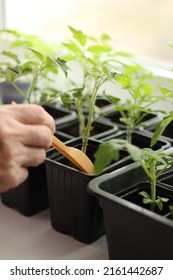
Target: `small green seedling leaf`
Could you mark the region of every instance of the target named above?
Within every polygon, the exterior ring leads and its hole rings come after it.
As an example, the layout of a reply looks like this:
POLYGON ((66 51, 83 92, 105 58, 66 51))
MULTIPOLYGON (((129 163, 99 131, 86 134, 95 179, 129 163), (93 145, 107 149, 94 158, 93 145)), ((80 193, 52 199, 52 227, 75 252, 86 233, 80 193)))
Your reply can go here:
POLYGON ((104 52, 109 52, 113 49, 111 47, 103 45, 92 45, 94 46, 89 46, 87 49, 88 51, 94 53, 94 54, 98 54, 104 52))
POLYGON ((107 166, 113 161, 117 161, 119 158, 119 150, 112 140, 105 142, 101 144, 100 144, 99 148, 95 154, 95 163, 94 161, 95 169, 95 174, 97 174, 99 173, 107 166))
POLYGON ((20 61, 17 55, 11 52, 7 51, 2 51, 2 53, 3 55, 8 57, 9 58, 13 59, 16 63, 20 63, 20 61))
POLYGON ((146 204, 152 204, 153 202, 151 199, 149 194, 145 191, 142 191, 138 193, 142 196, 143 196, 143 203, 146 204))
POLYGON ((9 69, 8 69, 6 73, 6 76, 5 77, 7 82, 10 83, 11 83, 17 78, 18 74, 16 72, 9 69))
POLYGON ((87 41, 87 36, 85 35, 84 34, 81 30, 77 30, 74 28, 70 26, 68 26, 73 35, 74 38, 83 46, 85 46, 87 41))
POLYGON ((156 202, 155 200, 157 206, 160 211, 164 210, 163 209, 163 203, 165 203, 169 201, 169 199, 164 197, 161 197, 157 196, 156 202))
POLYGON ((173 217, 173 204, 171 205, 169 205, 169 209, 172 217, 173 217))
POLYGON ((156 128, 151 140, 151 147, 153 147, 157 142, 159 138, 163 133, 166 128, 170 123, 173 119, 173 112, 170 112, 168 116, 164 117, 163 120, 156 125, 156 128))
POLYGON ((83 51, 74 43, 62 43, 66 48, 75 53, 80 53, 83 51))
POLYGON ((45 56, 41 53, 38 51, 31 48, 29 48, 30 51, 35 54, 37 58, 41 61, 43 61, 45 58, 45 56))

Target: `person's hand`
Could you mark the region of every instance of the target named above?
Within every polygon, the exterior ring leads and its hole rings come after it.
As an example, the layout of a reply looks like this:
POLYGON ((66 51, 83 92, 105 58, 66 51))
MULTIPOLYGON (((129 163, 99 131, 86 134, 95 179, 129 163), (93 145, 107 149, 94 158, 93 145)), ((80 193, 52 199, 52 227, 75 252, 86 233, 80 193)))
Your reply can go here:
POLYGON ((32 166, 37 166, 42 163, 45 159, 46 154, 46 150, 51 146, 52 139, 52 135, 55 131, 55 127, 53 118, 39 105, 33 105, 19 104, 14 106, 12 105, 6 105, 0 106, 0 192, 2 192, 17 186, 25 180, 28 176, 28 171, 27 167, 32 166))

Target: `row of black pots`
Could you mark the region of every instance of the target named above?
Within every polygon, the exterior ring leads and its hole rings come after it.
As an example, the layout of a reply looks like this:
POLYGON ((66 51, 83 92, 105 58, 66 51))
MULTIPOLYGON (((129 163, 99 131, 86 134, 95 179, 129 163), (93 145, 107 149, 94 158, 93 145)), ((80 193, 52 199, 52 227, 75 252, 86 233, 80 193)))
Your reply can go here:
MULTIPOLYGON (((112 134, 116 132, 118 132, 118 126, 114 124, 105 118, 101 118, 93 122, 92 127, 92 129, 90 133, 90 137, 93 138, 97 139, 101 139, 112 134)), ((76 119, 72 119, 67 122, 65 122, 56 125, 56 129, 55 136, 59 137, 64 137, 64 139, 68 141, 68 140, 76 138, 80 136, 79 130, 80 131, 78 118, 74 118, 76 119)))
MULTIPOLYGON (((48 199, 46 191, 48 187, 50 214, 51 222, 54 229, 71 235, 76 239, 86 243, 90 243, 98 239, 104 232, 102 210, 99 206, 97 199, 94 198, 87 192, 86 187, 89 182, 97 176, 93 175, 88 175, 78 170, 65 158, 53 148, 47 152, 46 162, 37 168, 30 168, 30 173, 29 177, 20 187, 1 194, 2 202, 6 205, 18 209, 23 214, 29 216, 34 214, 48 207, 48 199)), ((107 173, 127 165, 133 162, 129 155, 124 150, 120 154, 120 160, 111 164, 111 165, 104 170, 102 174, 107 173)), ((87 154, 93 162, 93 155, 102 141, 95 139, 90 139, 88 145, 87 154)), ((65 142, 69 145, 80 149, 82 144, 81 137, 65 142)), ((149 141, 150 137, 142 132, 135 132, 141 142, 145 138, 149 141)), ((159 140, 157 149, 161 149, 162 145, 167 147, 170 144, 159 140)))
MULTIPOLYGON (((29 176, 27 180, 15 189, 13 189, 1 194, 1 199, 4 204, 8 206, 17 209, 21 213, 26 216, 30 216, 48 207, 47 181, 46 170, 46 166, 44 162, 43 164, 36 168, 29 168, 29 176)), ((70 111, 66 108, 58 103, 51 103, 43 106, 46 111, 54 118, 57 129, 55 135, 62 141, 66 141, 70 139, 76 138, 79 134, 79 124, 76 113, 74 111, 70 111)), ((100 138, 116 131, 117 131, 118 127, 102 119, 102 121, 96 121, 94 124, 94 128, 92 133, 92 137, 96 138, 100 138)))
MULTIPOLYGON (((91 181, 88 185, 88 191, 98 198, 104 215, 105 228, 107 240, 109 257, 111 259, 133 260, 140 259, 150 259, 159 260, 173 259, 172 241, 173 231, 173 219, 171 215, 167 204, 165 204, 165 208, 162 214, 158 212, 153 212, 142 204, 142 198, 139 194, 140 191, 148 191, 149 183, 141 167, 136 163, 132 163, 132 164, 110 173, 105 174, 91 181)), ((173 169, 170 169, 157 184, 157 192, 159 196, 169 198, 169 204, 173 204, 173 169)))
MULTIPOLYGON (((98 201, 92 198, 88 193, 86 189, 89 182, 97 176, 93 175, 89 175, 79 171, 66 159, 56 151, 52 149, 48 154, 46 164, 47 171, 50 212, 51 221, 53 228, 64 233, 67 233, 71 235, 76 239, 86 243, 91 243, 100 237, 104 233, 104 229, 102 211, 98 204, 98 201)), ((99 176, 105 173, 109 173, 124 166, 128 165, 133 162, 130 156, 125 151, 121 151, 119 161, 113 163, 105 169, 99 176)), ((151 135, 144 132, 136 131, 133 136, 136 142, 141 146, 144 141, 144 147, 150 144, 151 135)), ((101 142, 95 139, 90 139, 87 152, 88 157, 93 161, 93 156, 101 142)), ((66 142, 69 145, 81 149, 82 142, 80 137, 66 142)), ((160 139, 157 143, 156 150, 168 149, 170 146, 169 142, 163 141, 160 139)))
MULTIPOLYGON (((70 111, 65 107, 60 105, 59 103, 53 103, 44 106, 45 110, 55 119, 56 130, 55 135, 57 137, 62 141, 67 141, 74 138, 74 137, 78 137, 80 136, 80 132, 79 121, 76 113, 74 110, 70 111)), ((93 124, 93 128, 91 132, 91 137, 97 139, 101 139, 113 133, 118 131, 118 126, 107 119, 103 117, 94 122, 93 124)), ((86 122, 87 120, 87 113, 86 115, 86 122)), ((107 107, 106 104, 105 107, 107 107)))
MULTIPOLYGON (((29 178, 18 188, 1 194, 2 202, 6 205, 17 209, 23 214, 29 216, 34 214, 48 207, 50 208, 50 215, 51 223, 54 229, 73 236, 76 239, 85 243, 90 243, 98 239, 105 231, 102 206, 100 207, 98 199, 90 194, 87 189, 87 185, 94 179, 103 175, 119 169, 124 166, 128 165, 132 163, 132 159, 128 156, 126 152, 121 152, 121 160, 113 163, 108 167, 98 176, 85 174, 74 167, 61 155, 53 148, 47 152, 46 162, 36 168, 29 168, 29 178)), ((88 155, 93 162, 92 154, 93 155, 97 149, 101 142, 107 140, 106 137, 114 137, 122 133, 122 131, 118 131, 116 125, 112 126, 111 122, 103 119, 98 123, 99 129, 104 123, 108 126, 109 133, 99 132, 102 135, 94 138, 94 134, 88 144, 88 155)), ((74 121, 77 119, 75 115, 70 115, 69 118, 65 117, 65 122, 61 120, 61 118, 54 116, 58 129, 62 127, 62 130, 57 132, 65 133, 62 136, 69 136, 65 140, 69 139, 66 143, 71 146, 79 148, 81 147, 81 138, 76 135, 68 135, 64 129, 64 122, 66 127, 67 124, 72 122, 74 128, 74 121)), ((136 131, 134 132, 133 139, 134 143, 140 146, 139 141, 143 141, 145 142, 144 147, 148 146, 150 142, 151 133, 136 131), (134 140, 137 134, 138 140, 134 140), (144 140, 147 138, 146 143, 144 140)), ((168 141, 160 139, 155 148, 156 150, 165 149, 171 145, 168 141)), ((50 114, 51 105, 49 105, 46 109, 50 114)))

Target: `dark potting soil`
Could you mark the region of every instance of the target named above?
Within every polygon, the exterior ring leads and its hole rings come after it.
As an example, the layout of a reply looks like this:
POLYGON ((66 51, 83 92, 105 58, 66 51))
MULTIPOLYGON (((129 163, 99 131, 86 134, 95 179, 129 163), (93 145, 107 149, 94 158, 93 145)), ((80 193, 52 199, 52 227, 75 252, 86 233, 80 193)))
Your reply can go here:
MULTIPOLYGON (((128 201, 133 203, 146 209, 151 210, 151 205, 149 204, 144 204, 143 201, 143 196, 139 194, 141 191, 145 191, 150 194, 150 183, 148 182, 143 182, 139 184, 132 187, 125 191, 121 192, 117 194, 116 195, 128 201)), ((156 196, 167 198, 169 198, 168 202, 163 202, 163 209, 161 212, 156 205, 155 208, 154 212, 162 216, 166 216, 170 213, 169 206, 173 204, 173 191, 170 190, 164 187, 158 185, 157 188, 157 192, 156 196)))

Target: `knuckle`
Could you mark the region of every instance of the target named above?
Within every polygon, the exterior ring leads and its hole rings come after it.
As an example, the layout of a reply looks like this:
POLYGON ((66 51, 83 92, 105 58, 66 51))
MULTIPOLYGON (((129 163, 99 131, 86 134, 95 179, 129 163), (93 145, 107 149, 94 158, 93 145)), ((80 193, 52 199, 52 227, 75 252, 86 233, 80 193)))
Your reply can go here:
POLYGON ((43 127, 41 136, 43 145, 44 148, 47 149, 49 148, 52 142, 52 134, 50 130, 51 129, 46 128, 48 127, 43 127))
POLYGON ((37 113, 38 117, 37 119, 41 122, 39 123, 43 124, 48 127, 52 130, 52 133, 55 129, 55 126, 53 117, 42 107, 41 106, 37 106, 37 113))
POLYGON ((40 149, 40 150, 37 151, 39 152, 36 152, 31 164, 31 166, 35 167, 39 165, 45 161, 46 153, 44 149, 40 149))
POLYGON ((35 111, 37 119, 42 123, 44 123, 47 115, 47 113, 44 109, 43 107, 37 105, 36 107, 35 105, 36 110, 35 111))

